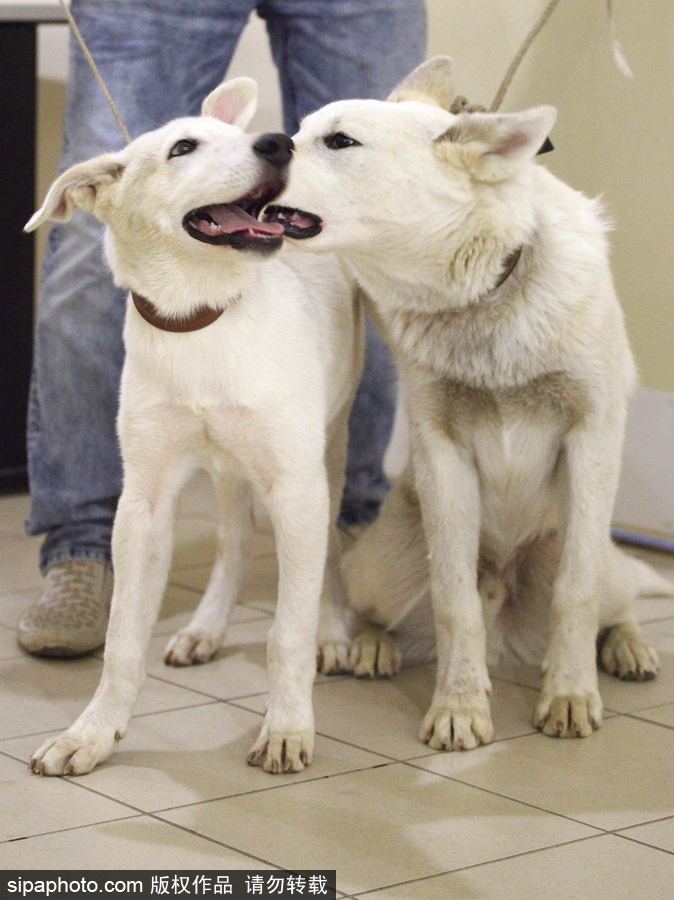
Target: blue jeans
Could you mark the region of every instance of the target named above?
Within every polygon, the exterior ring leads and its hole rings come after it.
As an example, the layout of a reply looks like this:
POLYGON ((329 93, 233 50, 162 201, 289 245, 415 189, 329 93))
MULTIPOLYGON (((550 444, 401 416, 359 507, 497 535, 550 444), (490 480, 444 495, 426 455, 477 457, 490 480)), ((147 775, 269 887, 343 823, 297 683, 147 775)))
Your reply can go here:
MULTIPOLYGON (((203 98, 221 81, 249 15, 255 8, 265 20, 282 88, 285 130, 292 135, 304 115, 332 100, 354 97, 382 97, 424 57, 425 14, 422 0, 72 0, 73 11, 132 138, 177 116, 198 114, 203 98)), ((122 331, 126 293, 114 287, 102 255, 102 226, 92 217, 78 212, 69 223, 54 226, 49 236, 36 321, 35 354, 29 406, 28 439, 31 510, 25 527, 30 534, 47 533, 41 552, 41 569, 66 559, 87 558, 109 562, 112 524, 123 477, 115 426, 123 354, 122 331)), ((342 513, 345 523, 372 518, 388 486, 381 466, 394 415, 393 370, 388 349, 370 326, 368 333, 365 374, 351 415, 347 480, 342 513)), ((86 158, 124 146, 119 130, 79 49, 72 40, 61 171, 86 158)))

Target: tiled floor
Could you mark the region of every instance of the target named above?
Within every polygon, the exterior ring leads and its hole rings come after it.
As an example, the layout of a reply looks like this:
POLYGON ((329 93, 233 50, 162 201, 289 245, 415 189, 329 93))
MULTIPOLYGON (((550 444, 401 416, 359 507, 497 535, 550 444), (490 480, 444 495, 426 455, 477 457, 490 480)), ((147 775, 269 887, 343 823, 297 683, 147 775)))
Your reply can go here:
MULTIPOLYGON (((410 669, 391 682, 363 683, 349 678, 319 679, 314 692, 318 734, 315 764, 298 775, 273 777, 245 765, 245 753, 257 733, 265 703, 265 638, 273 608, 276 573, 273 544, 268 534, 259 534, 253 568, 224 649, 214 663, 189 669, 167 668, 161 660, 167 636, 186 621, 204 586, 213 545, 211 511, 200 484, 182 501, 174 571, 150 653, 149 676, 128 734, 108 764, 80 779, 42 779, 28 773, 26 759, 48 734, 68 726, 91 696, 101 672, 100 656, 73 662, 40 661, 23 654, 15 643, 14 626, 23 607, 40 592, 36 541, 22 536, 26 497, 0 497, 0 777, 3 783, 0 823, 0 867, 24 869, 146 868, 161 869, 337 868, 339 889, 347 896, 387 900, 450 900, 460 898, 615 900, 672 900, 674 889, 674 598, 642 601, 638 612, 662 655, 663 673, 653 684, 623 684, 602 675, 601 681, 607 716, 603 729, 585 741, 557 741, 533 732, 530 721, 539 676, 530 670, 504 667, 494 681, 495 743, 474 752, 451 754, 436 753, 417 741, 416 731, 432 691, 432 667, 410 669)), ((674 579, 674 559, 651 554, 651 561, 674 579)))

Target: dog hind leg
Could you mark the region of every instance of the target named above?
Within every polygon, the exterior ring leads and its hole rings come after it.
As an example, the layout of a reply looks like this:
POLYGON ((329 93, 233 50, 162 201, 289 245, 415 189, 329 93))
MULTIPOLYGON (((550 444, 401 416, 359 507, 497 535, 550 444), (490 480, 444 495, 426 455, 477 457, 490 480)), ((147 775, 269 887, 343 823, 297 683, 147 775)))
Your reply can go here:
POLYGON ((349 401, 329 426, 326 449, 326 467, 329 481, 330 501, 330 521, 325 576, 322 590, 317 645, 317 669, 319 673, 329 675, 348 673, 353 671, 350 655, 353 637, 362 625, 358 616, 348 602, 341 569, 342 546, 340 533, 336 523, 344 489, 347 453, 349 416, 351 405, 349 401))
POLYGON ((218 474, 215 485, 220 513, 217 536, 216 558, 206 591, 190 623, 174 635, 167 645, 164 660, 167 665, 184 666, 208 662, 222 645, 231 610, 238 597, 249 559, 253 528, 252 521, 252 491, 248 482, 238 472, 227 472, 218 474))

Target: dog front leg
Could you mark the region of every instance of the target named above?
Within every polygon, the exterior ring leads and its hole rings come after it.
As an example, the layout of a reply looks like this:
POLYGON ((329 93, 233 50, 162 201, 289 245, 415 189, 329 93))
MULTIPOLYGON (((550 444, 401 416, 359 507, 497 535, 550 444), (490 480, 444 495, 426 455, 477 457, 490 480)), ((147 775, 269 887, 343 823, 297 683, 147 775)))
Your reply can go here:
POLYGON ((277 611, 268 639, 268 666, 269 688, 268 705, 260 735, 248 754, 248 764, 261 766, 269 773, 300 771, 311 762, 314 742, 314 720, 312 704, 312 688, 316 670, 316 646, 320 598, 326 559, 329 516, 329 494, 324 466, 320 465, 308 473, 281 476, 273 486, 269 499, 270 512, 275 533, 279 563, 279 585, 277 611))
POLYGON ((236 472, 220 473, 215 485, 220 514, 218 528, 216 558, 206 591, 190 623, 171 638, 165 651, 165 661, 167 665, 184 666, 205 662, 211 659, 222 644, 231 610, 238 597, 250 554, 252 539, 252 494, 250 484, 236 472))
POLYGON ((475 748, 492 740, 493 730, 488 698, 491 688, 486 663, 486 637, 481 600, 477 584, 480 520, 479 487, 477 473, 466 452, 433 426, 424 423, 415 429, 412 446, 415 475, 430 558, 431 588, 437 648, 438 666, 434 696, 421 728, 420 739, 434 749, 454 750, 475 748))
POLYGON ((598 630, 600 601, 600 576, 609 551, 610 520, 618 480, 623 421, 620 411, 602 421, 593 418, 569 432, 564 447, 566 494, 563 512, 561 557, 553 588, 550 615, 550 637, 543 665, 544 680, 533 724, 549 735, 563 737, 585 737, 602 723, 602 702, 599 694, 596 660, 596 642, 598 630))
POLYGON ((112 542, 114 577, 114 587, 101 681, 92 700, 76 721, 66 732, 45 742, 32 756, 30 765, 33 772, 46 775, 78 775, 87 773, 110 756, 117 741, 124 736, 135 703, 145 677, 147 647, 166 584, 172 549, 172 525, 175 491, 164 491, 152 501, 148 500, 147 485, 131 485, 125 486, 120 499, 114 525, 112 542))

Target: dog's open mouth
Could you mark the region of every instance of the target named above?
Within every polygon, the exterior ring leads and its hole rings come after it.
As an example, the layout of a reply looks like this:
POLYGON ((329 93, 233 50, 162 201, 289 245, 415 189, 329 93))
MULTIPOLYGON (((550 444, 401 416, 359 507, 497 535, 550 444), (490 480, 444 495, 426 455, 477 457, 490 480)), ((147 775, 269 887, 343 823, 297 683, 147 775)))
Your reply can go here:
POLYGON ((281 180, 263 183, 241 198, 231 203, 207 205, 193 210, 183 218, 183 226, 190 236, 206 243, 221 245, 228 245, 236 249, 245 250, 249 249, 264 252, 276 249, 282 245, 284 229, 282 223, 271 221, 261 221, 258 217, 262 209, 279 195, 285 185, 281 180))
POLYGON ((321 232, 323 223, 319 216, 305 211, 288 207, 271 205, 263 212, 262 221, 266 223, 276 223, 280 224, 286 237, 300 240, 314 237, 321 232))

